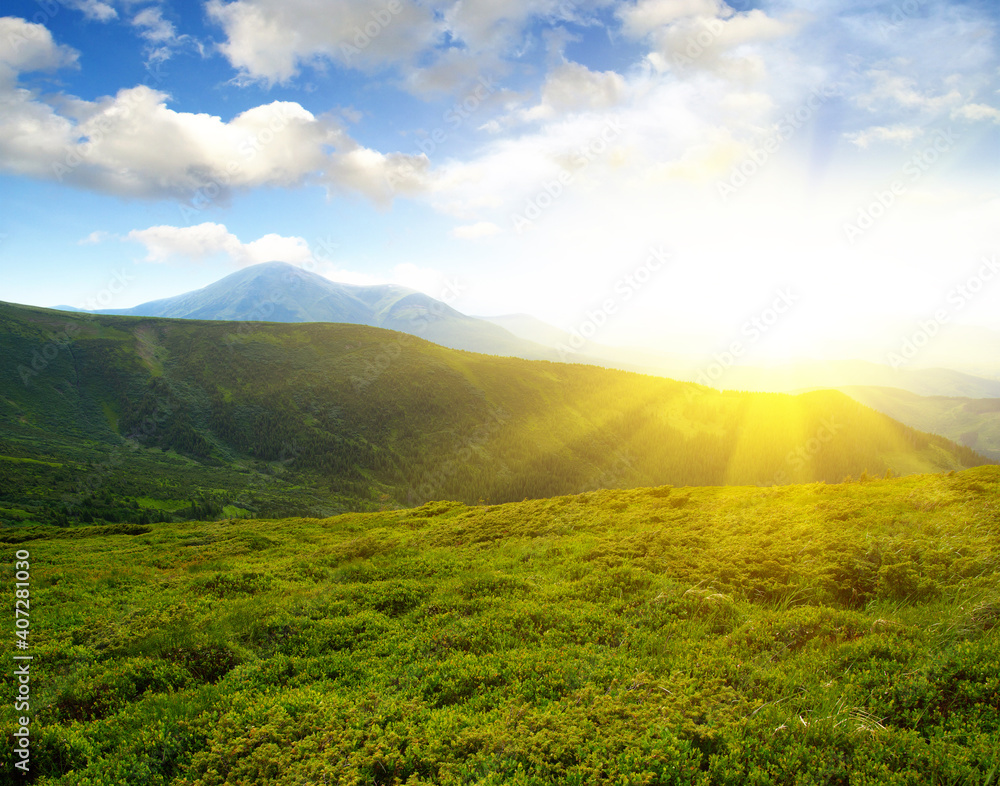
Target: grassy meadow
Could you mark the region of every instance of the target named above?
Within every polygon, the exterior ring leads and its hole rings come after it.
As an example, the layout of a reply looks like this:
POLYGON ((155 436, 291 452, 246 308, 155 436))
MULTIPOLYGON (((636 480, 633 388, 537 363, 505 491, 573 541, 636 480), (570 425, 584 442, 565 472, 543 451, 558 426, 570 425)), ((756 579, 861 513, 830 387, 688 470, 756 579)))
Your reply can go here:
MULTIPOLYGON (((243 520, 61 528, 34 526, 4 528, 4 562, 12 565, 16 548, 30 550, 32 567, 32 782, 44 786, 309 784, 996 784, 1000 776, 1000 468, 982 467, 961 472, 862 482, 771 487, 668 487, 603 491, 499 505, 432 502, 416 508, 315 519, 243 520)), ((2 769, 13 773, 7 748, 2 769)))

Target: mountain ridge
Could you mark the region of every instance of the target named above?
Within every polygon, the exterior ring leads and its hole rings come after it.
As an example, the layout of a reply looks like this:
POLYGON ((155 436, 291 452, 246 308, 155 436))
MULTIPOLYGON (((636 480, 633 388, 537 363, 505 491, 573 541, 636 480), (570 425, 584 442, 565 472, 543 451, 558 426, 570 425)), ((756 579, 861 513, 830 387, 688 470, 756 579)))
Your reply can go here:
POLYGON ((268 262, 247 267, 197 290, 148 302, 126 309, 109 309, 88 313, 203 320, 295 323, 324 322, 367 325, 406 332, 451 348, 500 355, 514 355, 531 359, 554 358, 554 352, 516 337, 499 326, 465 315, 443 302, 416 290, 392 284, 356 285, 333 282, 317 274, 284 262, 268 262))
POLYGON ((973 451, 937 436, 915 431, 833 390, 800 395, 723 392, 690 383, 584 365, 497 357, 449 349, 403 333, 361 325, 222 322, 71 313, 0 304, 0 488, 0 507, 24 511, 41 504, 49 516, 79 515, 81 500, 107 506, 123 496, 194 510, 234 508, 260 515, 300 515, 413 504, 432 499, 503 502, 604 488, 674 485, 765 485, 841 481, 844 477, 948 471, 990 462, 973 451))
MULTIPOLYGON (((248 266, 200 289, 122 309, 112 309, 85 313, 194 319, 292 323, 325 322, 366 325, 396 330, 451 348, 502 356, 586 364, 696 382, 720 389, 772 392, 793 392, 818 388, 833 389, 857 385, 901 388, 922 396, 944 395, 977 398, 1000 398, 1000 381, 949 368, 895 368, 865 360, 802 361, 796 364, 765 367, 729 364, 713 358, 689 356, 673 351, 604 345, 553 326, 528 314, 470 317, 438 299, 399 285, 355 285, 334 282, 320 275, 281 261, 248 266)), ((56 308, 74 313, 82 310, 64 305, 56 308)))
POLYGON ((855 386, 845 386, 838 389, 860 402, 916 429, 939 434, 973 449, 992 460, 1000 460, 1000 398, 977 398, 946 396, 921 396, 898 388, 855 386))

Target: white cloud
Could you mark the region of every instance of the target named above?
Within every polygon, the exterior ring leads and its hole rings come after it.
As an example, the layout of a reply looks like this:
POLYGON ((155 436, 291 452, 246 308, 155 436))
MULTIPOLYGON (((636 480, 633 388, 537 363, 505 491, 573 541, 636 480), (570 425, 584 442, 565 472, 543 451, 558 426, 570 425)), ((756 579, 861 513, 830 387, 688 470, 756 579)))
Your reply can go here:
POLYGON ((271 83, 286 83, 308 67, 322 69, 327 63, 368 72, 380 69, 394 69, 400 74, 400 86, 417 95, 455 94, 482 75, 497 76, 511 71, 510 60, 517 60, 532 38, 526 33, 533 20, 570 21, 579 25, 595 24, 594 11, 613 4, 615 0, 448 0, 331 0, 322 4, 307 0, 209 0, 206 6, 209 17, 222 27, 226 39, 218 48, 246 78, 271 83))
POLYGON ((886 142, 905 145, 923 135, 924 131, 921 127, 906 125, 896 125, 891 127, 881 126, 875 126, 859 132, 845 134, 845 138, 859 148, 866 149, 874 142, 886 142))
POLYGON ((159 44, 172 41, 176 36, 176 30, 173 23, 163 18, 161 9, 155 5, 140 10, 131 20, 131 24, 141 30, 140 35, 149 42, 159 44))
POLYGON ((111 5, 100 0, 60 0, 65 4, 81 12, 88 20, 104 22, 117 18, 117 12, 111 5))
POLYGON ((498 58, 486 58, 466 50, 453 48, 435 54, 429 62, 420 66, 407 68, 401 86, 412 94, 425 98, 431 98, 443 95, 457 95, 482 73, 486 72, 495 74, 505 69, 498 58))
POLYGON ((679 20, 693 17, 713 18, 731 15, 732 11, 723 3, 716 0, 639 0, 639 2, 622 7, 618 13, 623 25, 623 31, 628 35, 635 38, 641 38, 679 20))
POLYGON ((271 83, 288 81, 305 65, 315 64, 325 60, 364 70, 408 60, 433 43, 438 34, 431 8, 402 0, 332 0, 322 3, 305 0, 210 0, 205 6, 209 17, 222 26, 227 39, 219 48, 234 67, 239 69, 249 77, 271 83))
POLYGON ((110 238, 110 234, 107 232, 102 230, 98 230, 92 232, 78 241, 78 245, 87 245, 100 243, 110 238))
POLYGON ((75 52, 55 45, 46 27, 8 18, 0 20, 0 99, 5 109, 0 115, 0 169, 123 196, 190 200, 199 207, 214 201, 225 201, 233 191, 263 186, 291 187, 314 184, 336 191, 355 191, 385 203, 396 194, 414 195, 427 187, 429 165, 426 157, 374 151, 363 147, 348 136, 340 122, 332 116, 316 117, 297 103, 277 101, 248 110, 227 121, 217 116, 176 111, 168 107, 168 94, 142 86, 120 90, 116 95, 92 101, 63 97, 47 100, 16 86, 18 72, 56 68, 75 62, 75 52))
MULTIPOLYGON (((867 92, 857 98, 857 104, 864 109, 874 110, 883 110, 887 107, 918 111, 933 114, 962 103, 963 98, 960 92, 954 89, 947 92, 934 95, 919 89, 914 78, 880 67, 867 72, 872 85, 867 92)), ((906 63, 900 63, 899 68, 905 67, 906 63)))
POLYGON ((209 222, 190 227, 179 227, 163 225, 130 231, 126 237, 145 246, 147 252, 145 262, 165 262, 178 257, 190 260, 198 260, 219 254, 225 254, 234 259, 240 255, 243 245, 224 225, 209 222))
POLYGON ((790 16, 785 20, 775 19, 759 9, 738 13, 721 0, 640 0, 619 9, 623 32, 632 39, 649 41, 655 47, 647 59, 657 70, 677 73, 707 71, 728 79, 746 82, 760 81, 766 72, 762 56, 754 51, 742 51, 752 46, 788 36, 799 28, 798 16, 790 16))
POLYGON ((984 104, 971 103, 960 107, 952 111, 952 118, 963 119, 972 121, 989 120, 994 122, 1000 124, 1000 109, 984 104))
POLYGON ((148 6, 136 13, 131 20, 131 25, 139 31, 139 35, 146 43, 145 51, 148 64, 155 65, 169 60, 177 49, 185 47, 204 55, 204 46, 189 35, 179 35, 173 23, 163 17, 162 9, 158 6, 148 6))
POLYGON ((458 226, 451 230, 451 235, 457 239, 476 240, 494 236, 500 233, 502 229, 493 222, 484 221, 469 225, 458 226))
POLYGON ((541 89, 541 103, 524 114, 527 120, 548 118, 567 112, 605 109, 616 106, 624 100, 626 93, 626 83, 624 77, 614 71, 596 72, 578 63, 568 62, 558 66, 551 71, 541 89))
POLYGON ((190 261, 224 254, 240 266, 272 261, 281 261, 299 265, 313 258, 308 244, 302 237, 286 237, 271 233, 245 244, 222 224, 207 222, 196 226, 182 227, 162 225, 129 232, 125 238, 145 245, 147 253, 145 262, 165 262, 179 258, 190 261))
POLYGON ((43 25, 29 22, 18 17, 0 17, 0 86, 7 88, 6 83, 11 84, 18 73, 24 73, 36 71, 49 71, 76 64, 78 54, 71 48, 55 44, 49 30, 43 25))
POLYGON ((360 193, 380 204, 388 204, 395 196, 414 196, 427 191, 432 179, 429 160, 424 154, 410 155, 397 153, 385 154, 368 148, 356 147, 330 161, 321 181, 332 190, 360 193))
POLYGON ((245 264, 254 264, 270 261, 279 261, 294 264, 301 264, 313 258, 307 241, 300 237, 287 237, 269 233, 256 240, 244 245, 241 250, 243 259, 247 260, 245 264))

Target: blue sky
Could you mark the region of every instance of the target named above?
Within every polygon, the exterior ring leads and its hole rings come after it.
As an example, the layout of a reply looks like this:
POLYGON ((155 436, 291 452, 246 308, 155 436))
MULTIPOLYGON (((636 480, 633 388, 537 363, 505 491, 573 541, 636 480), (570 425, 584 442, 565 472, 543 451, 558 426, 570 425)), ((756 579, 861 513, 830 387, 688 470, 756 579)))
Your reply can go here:
POLYGON ((200 287, 246 265, 278 258, 345 282, 398 282, 438 296, 459 290, 451 305, 475 315, 526 312, 571 330, 610 301, 615 313, 602 323, 598 340, 679 350, 686 341, 721 347, 783 290, 796 292, 796 305, 754 350, 774 357, 820 353, 821 346, 878 356, 943 309, 947 324, 1000 329, 1000 279, 985 262, 1000 252, 1000 13, 995 2, 798 0, 727 4, 717 0, 494 0, 486 2, 439 0, 212 0, 208 3, 137 0, 7 1, 0 27, 0 299, 31 304, 122 308, 200 287), (653 248, 671 257, 622 303, 620 282, 641 270, 653 248), (949 298, 955 287, 971 283, 970 298, 949 298))

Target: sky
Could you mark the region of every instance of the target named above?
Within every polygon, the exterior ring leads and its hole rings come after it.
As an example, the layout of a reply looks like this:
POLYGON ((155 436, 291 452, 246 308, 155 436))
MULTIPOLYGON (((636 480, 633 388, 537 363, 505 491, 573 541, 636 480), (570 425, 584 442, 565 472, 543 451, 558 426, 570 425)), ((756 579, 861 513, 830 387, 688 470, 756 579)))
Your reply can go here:
POLYGON ((124 308, 198 288, 257 261, 283 260, 344 283, 396 283, 419 289, 475 316, 525 313, 601 342, 678 352, 694 346, 723 350, 737 339, 756 359, 888 353, 916 334, 976 327, 1000 331, 1000 7, 994 0, 859 2, 844 0, 725 2, 718 0, 328 0, 163 0, 6 0, 0 30, 0 300, 43 306, 124 308))

